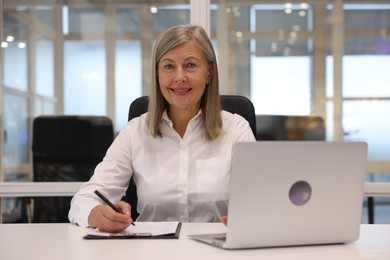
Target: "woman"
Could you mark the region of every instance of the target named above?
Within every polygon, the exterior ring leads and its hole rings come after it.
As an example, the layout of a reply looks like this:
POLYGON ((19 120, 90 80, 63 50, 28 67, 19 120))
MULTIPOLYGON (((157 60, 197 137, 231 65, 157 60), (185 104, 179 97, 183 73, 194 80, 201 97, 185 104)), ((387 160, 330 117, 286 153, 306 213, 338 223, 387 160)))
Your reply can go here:
POLYGON ((232 146, 237 141, 254 141, 255 139, 247 121, 239 115, 220 110, 217 60, 210 40, 202 27, 189 25, 180 25, 168 29, 159 36, 154 47, 153 54, 152 82, 148 112, 130 121, 115 139, 102 162, 97 167, 89 182, 85 183, 72 200, 69 216, 69 220, 82 226, 96 227, 103 231, 121 231, 133 222, 130 213, 131 205, 119 200, 125 195, 130 178, 133 176, 137 186, 139 221, 215 222, 227 214, 227 204, 229 183, 231 170, 232 146), (93 193, 97 189, 115 202, 121 213, 117 213, 110 207, 106 205, 93 193))

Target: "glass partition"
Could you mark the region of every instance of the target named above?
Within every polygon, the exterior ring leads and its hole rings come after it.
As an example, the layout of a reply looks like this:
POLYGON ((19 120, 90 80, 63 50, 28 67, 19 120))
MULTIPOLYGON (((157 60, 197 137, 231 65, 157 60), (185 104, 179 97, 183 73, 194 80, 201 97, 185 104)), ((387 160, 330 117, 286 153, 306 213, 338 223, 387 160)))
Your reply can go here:
MULTIPOLYGON (((326 119, 327 140, 344 140, 348 141, 363 140, 369 143, 369 160, 380 160, 387 164, 390 160, 388 134, 390 124, 386 121, 390 94, 390 76, 388 72, 390 58, 390 3, 386 1, 345 1, 335 6, 340 1, 323 1, 289 2, 256 0, 248 1, 228 0, 224 1, 210 0, 210 35, 216 50, 219 65, 221 94, 237 94, 249 97, 254 103, 257 114, 284 115, 317 115, 326 119)), ((136 97, 149 94, 151 50, 157 35, 170 26, 190 22, 191 10, 190 0, 144 1, 140 0, 116 1, 28 1, 0 0, 2 4, 0 29, 2 58, 1 65, 2 117, 4 136, 0 143, 4 152, 1 166, 3 175, 32 174, 31 150, 31 123, 35 116, 49 114, 106 115, 114 121, 116 131, 121 130, 126 123, 129 105, 136 97)))
POLYGON ((54 44, 53 40, 47 39, 41 38, 43 39, 37 39, 35 52, 37 59, 35 60, 35 64, 34 69, 35 67, 36 80, 35 84, 36 88, 36 93, 40 95, 51 97, 55 98, 55 73, 54 68, 55 70, 54 49, 54 44))
POLYGON ((26 91, 28 90, 28 62, 27 58, 28 53, 26 48, 29 35, 26 24, 24 24, 16 19, 15 17, 6 14, 4 15, 3 36, 1 46, 3 50, 4 60, 3 72, 4 78, 4 86, 10 88, 17 90, 26 91))

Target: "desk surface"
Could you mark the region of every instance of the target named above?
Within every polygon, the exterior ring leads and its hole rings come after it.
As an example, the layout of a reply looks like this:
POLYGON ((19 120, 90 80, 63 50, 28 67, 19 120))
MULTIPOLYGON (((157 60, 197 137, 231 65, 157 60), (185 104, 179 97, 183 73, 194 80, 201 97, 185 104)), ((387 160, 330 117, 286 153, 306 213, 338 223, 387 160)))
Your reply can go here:
POLYGON ((91 259, 95 260, 106 259, 191 259, 272 259, 363 259, 390 260, 390 225, 362 225, 359 240, 353 243, 342 245, 331 245, 256 249, 238 250, 224 250, 191 240, 186 235, 211 232, 225 232, 225 227, 219 223, 183 223, 180 239, 176 240, 83 240, 82 238, 88 230, 71 224, 0 224, 0 258, 4 260, 27 259, 54 260, 66 260, 91 259))
MULTIPOLYGON (((49 197, 54 196, 73 196, 80 188, 83 182, 0 182, 0 197, 30 197, 45 196, 49 197)), ((373 182, 365 182, 364 191, 364 196, 372 197, 385 196, 390 196, 390 183, 384 182, 377 183, 373 182)))

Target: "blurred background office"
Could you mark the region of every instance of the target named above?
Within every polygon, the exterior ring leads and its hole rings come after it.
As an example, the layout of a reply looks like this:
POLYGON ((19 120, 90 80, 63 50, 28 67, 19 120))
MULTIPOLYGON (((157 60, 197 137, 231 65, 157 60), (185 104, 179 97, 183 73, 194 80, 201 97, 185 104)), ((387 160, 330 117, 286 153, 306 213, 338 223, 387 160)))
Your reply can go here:
MULTIPOLYGON (((260 0, 29 0, 0 0, 0 102, 0 181, 30 181, 33 175, 31 143, 33 119, 40 115, 101 115, 109 117, 114 125, 116 133, 126 124, 129 104, 137 97, 149 94, 151 49, 156 36, 165 29, 177 24, 190 23, 193 15, 207 14, 204 22, 216 49, 220 68, 221 94, 236 94, 246 96, 252 101, 258 115, 308 116, 313 115, 324 118, 326 128, 325 139, 331 141, 366 141, 369 145, 369 160, 377 174, 367 175, 368 180, 389 180, 390 164, 390 54, 390 1, 350 0, 268 1, 260 0)), ((5 220, 13 221, 14 200, 8 199, 2 206, 5 220)), ((377 201, 377 207, 390 208, 390 201, 385 199, 377 201)))

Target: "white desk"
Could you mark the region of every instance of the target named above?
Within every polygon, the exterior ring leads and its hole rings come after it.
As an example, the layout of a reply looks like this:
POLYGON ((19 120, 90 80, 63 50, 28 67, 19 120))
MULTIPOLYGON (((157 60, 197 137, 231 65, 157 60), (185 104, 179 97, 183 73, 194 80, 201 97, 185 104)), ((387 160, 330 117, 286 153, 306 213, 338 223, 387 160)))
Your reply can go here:
POLYGON ((79 189, 83 182, 0 182, 0 197, 47 197, 68 196, 72 197, 79 189))
MULTIPOLYGON (((55 196, 73 196, 79 189, 83 182, 0 182, 0 197, 31 197, 44 196, 48 197, 55 196)), ((364 196, 372 197, 383 196, 390 196, 390 183, 384 183, 366 182, 364 188, 364 196)))
POLYGON ((191 224, 185 223, 182 227, 180 238, 176 240, 83 240, 82 237, 88 230, 71 224, 0 224, 0 260, 15 260, 19 259, 32 260, 68 260, 89 259, 93 260, 122 259, 183 259, 187 260, 196 259, 221 259, 225 260, 234 259, 287 259, 291 260, 300 259, 367 259, 390 260, 390 225, 362 225, 360 239, 353 243, 342 245, 331 245, 277 248, 237 250, 224 250, 191 240, 186 235, 191 234, 213 232, 225 232, 225 227, 219 223, 197 223, 191 224))

